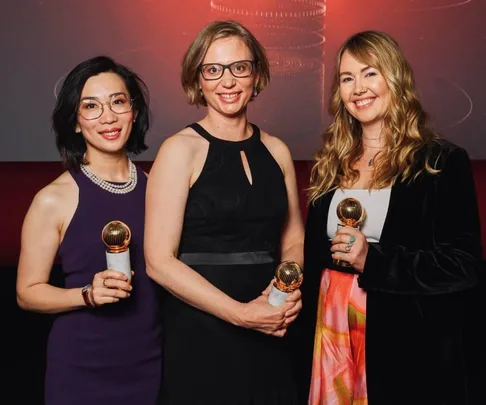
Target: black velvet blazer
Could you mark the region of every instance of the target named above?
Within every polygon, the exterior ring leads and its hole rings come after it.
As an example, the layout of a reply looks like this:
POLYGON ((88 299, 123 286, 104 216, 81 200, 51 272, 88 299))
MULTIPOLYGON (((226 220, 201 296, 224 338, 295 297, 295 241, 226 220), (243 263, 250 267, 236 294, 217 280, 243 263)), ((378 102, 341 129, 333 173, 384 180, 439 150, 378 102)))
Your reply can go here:
MULTIPOLYGON (((465 405, 475 403, 474 381, 476 369, 471 368, 475 350, 467 346, 475 320, 471 298, 482 266, 480 228, 476 194, 467 151, 441 139, 427 147, 432 152, 434 167, 441 171, 437 174, 423 173, 412 182, 404 183, 399 181, 392 187, 389 206, 379 243, 370 243, 364 270, 358 277, 359 286, 367 291, 366 362, 369 405, 423 404, 432 405, 438 404, 465 405)), ((302 399, 302 404, 306 404, 310 378, 320 279, 322 271, 327 268, 339 269, 332 263, 327 228, 329 206, 334 193, 330 192, 319 199, 309 208, 306 226, 304 263, 303 308, 296 322, 289 330, 289 340, 293 343, 295 368, 302 399)), ((417 158, 417 167, 424 164, 425 150, 417 158)))

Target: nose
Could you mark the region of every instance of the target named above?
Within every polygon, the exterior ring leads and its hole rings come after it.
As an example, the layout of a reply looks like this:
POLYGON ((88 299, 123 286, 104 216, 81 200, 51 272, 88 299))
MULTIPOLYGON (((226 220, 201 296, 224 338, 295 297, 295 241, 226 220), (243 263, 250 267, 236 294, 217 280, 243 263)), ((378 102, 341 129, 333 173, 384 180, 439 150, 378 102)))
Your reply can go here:
POLYGON ((358 78, 355 80, 354 93, 360 95, 364 93, 366 93, 367 89, 364 85, 363 81, 360 79, 358 78))
POLYGON ((235 78, 228 67, 226 67, 223 72, 223 75, 221 79, 221 82, 224 87, 232 87, 234 86, 236 81, 235 78))
POLYGON ((117 115, 113 112, 108 104, 105 104, 103 110, 102 114, 100 117, 100 122, 103 123, 112 123, 116 121, 117 119, 117 115))

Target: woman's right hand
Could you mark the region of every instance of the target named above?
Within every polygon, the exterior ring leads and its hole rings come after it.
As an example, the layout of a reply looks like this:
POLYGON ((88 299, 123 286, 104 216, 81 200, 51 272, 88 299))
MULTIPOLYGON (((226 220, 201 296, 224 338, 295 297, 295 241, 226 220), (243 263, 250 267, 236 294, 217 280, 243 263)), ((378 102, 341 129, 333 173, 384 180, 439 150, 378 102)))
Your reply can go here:
POLYGON ((284 336, 287 330, 288 325, 286 322, 286 313, 297 304, 294 302, 286 302, 280 306, 276 307, 268 303, 268 295, 262 294, 262 295, 246 304, 243 304, 243 309, 241 319, 241 326, 249 329, 253 329, 269 335, 280 337, 284 336))
POLYGON ((92 283, 90 294, 90 299, 95 306, 100 306, 106 304, 118 302, 121 299, 129 297, 132 287, 128 281, 128 279, 125 274, 115 270, 109 269, 95 274, 92 283))

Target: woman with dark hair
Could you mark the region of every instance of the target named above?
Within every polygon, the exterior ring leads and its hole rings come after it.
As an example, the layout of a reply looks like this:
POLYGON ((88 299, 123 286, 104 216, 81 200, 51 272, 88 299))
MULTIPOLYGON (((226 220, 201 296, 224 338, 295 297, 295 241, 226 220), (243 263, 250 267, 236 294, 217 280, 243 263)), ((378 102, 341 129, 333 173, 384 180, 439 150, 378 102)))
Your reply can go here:
MULTIPOLYGON (((66 168, 79 170, 87 149, 87 143, 78 125, 80 103, 82 99, 82 93, 86 82, 90 77, 109 72, 117 75, 124 82, 125 94, 130 96, 129 103, 131 114, 137 114, 131 125, 131 130, 124 146, 124 150, 135 155, 145 151, 147 147, 144 142, 145 136, 149 128, 150 112, 148 107, 149 97, 148 89, 142 79, 135 73, 105 56, 99 56, 85 61, 76 66, 71 73, 67 75, 58 95, 52 118, 54 131, 56 135, 56 143, 66 168)), ((80 105, 87 109, 94 107, 85 101, 80 105)), ((115 101, 114 104, 120 104, 120 101, 115 101)), ((96 108, 102 108, 98 104, 96 108)))
POLYGON ((182 84, 191 104, 207 106, 206 116, 166 140, 160 149, 148 179, 145 249, 148 275, 170 292, 164 305, 164 380, 162 402, 173 405, 192 404, 230 405, 296 405, 296 394, 284 336, 300 310, 300 290, 295 290, 280 307, 268 304, 269 287, 279 261, 291 261, 302 266, 303 226, 300 214, 295 174, 292 158, 288 148, 281 140, 262 131, 247 119, 247 107, 267 85, 270 79, 269 64, 263 47, 245 27, 235 21, 216 21, 205 27, 195 38, 184 56, 181 78, 182 84))
POLYGON ((36 194, 24 220, 17 283, 17 301, 26 310, 55 315, 48 342, 45 390, 46 405, 105 405, 114 404, 125 405, 156 404, 161 377, 161 330, 157 289, 146 273, 143 251, 143 231, 146 179, 145 173, 133 164, 127 154, 136 154, 146 149, 144 139, 149 126, 148 91, 142 79, 126 67, 104 56, 83 61, 68 74, 59 93, 53 115, 53 126, 62 160, 68 170, 36 194), (129 246, 132 273, 125 274, 107 266, 104 243, 101 238, 103 228, 112 221, 121 221, 131 229, 131 240, 129 246), (65 281, 64 289, 50 284, 50 272, 57 255, 60 260, 65 281))
POLYGON ((302 404, 318 405, 351 404, 473 405, 471 378, 465 338, 470 327, 468 312, 473 309, 468 301, 477 282, 481 264, 481 243, 477 200, 468 156, 465 150, 438 137, 427 125, 426 115, 419 101, 411 68, 396 41, 384 32, 364 31, 351 36, 338 50, 329 111, 333 120, 324 138, 311 174, 309 211, 307 217, 304 255, 306 276, 302 289, 304 308, 294 330, 300 337, 299 351, 296 355, 302 367, 296 369, 304 393, 302 404), (351 198, 359 201, 364 215, 357 218, 359 227, 341 226, 336 212, 340 203, 350 210, 357 206, 351 198))

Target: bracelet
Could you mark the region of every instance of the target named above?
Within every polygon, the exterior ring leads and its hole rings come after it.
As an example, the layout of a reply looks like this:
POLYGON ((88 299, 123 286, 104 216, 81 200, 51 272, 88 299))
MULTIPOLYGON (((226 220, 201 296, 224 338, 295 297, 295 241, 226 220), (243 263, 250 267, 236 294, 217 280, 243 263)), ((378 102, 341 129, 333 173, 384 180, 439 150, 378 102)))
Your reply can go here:
POLYGON ((92 302, 89 295, 90 295, 90 293, 92 286, 93 285, 89 284, 85 286, 84 286, 81 291, 83 299, 87 307, 92 308, 96 307, 95 306, 92 302))

